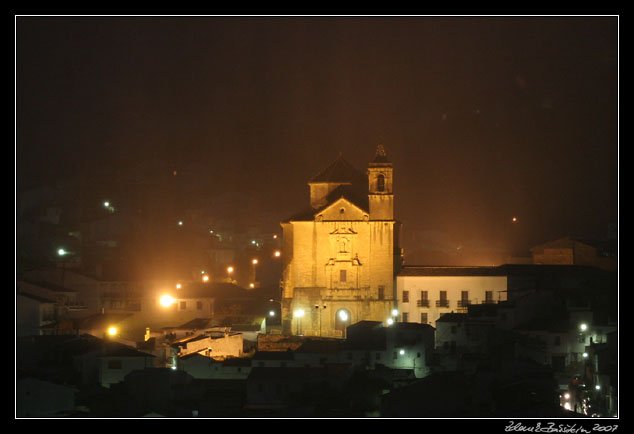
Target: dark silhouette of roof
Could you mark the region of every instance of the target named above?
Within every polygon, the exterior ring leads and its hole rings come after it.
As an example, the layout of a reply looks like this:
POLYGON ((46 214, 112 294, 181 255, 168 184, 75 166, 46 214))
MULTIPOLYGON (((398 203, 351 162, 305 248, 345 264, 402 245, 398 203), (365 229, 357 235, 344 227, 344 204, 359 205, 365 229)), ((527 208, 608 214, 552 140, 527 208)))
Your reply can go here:
POLYGON ((345 160, 343 158, 341 152, 337 158, 333 163, 313 177, 308 183, 344 183, 355 184, 360 182, 364 183, 366 179, 365 175, 345 160))

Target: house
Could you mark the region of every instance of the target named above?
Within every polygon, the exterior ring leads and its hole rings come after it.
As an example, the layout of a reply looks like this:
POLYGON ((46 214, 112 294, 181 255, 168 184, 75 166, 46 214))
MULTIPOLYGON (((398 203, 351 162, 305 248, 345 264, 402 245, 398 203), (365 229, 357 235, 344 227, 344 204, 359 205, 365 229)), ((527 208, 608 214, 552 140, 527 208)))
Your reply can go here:
POLYGON ((343 369, 311 368, 253 367, 247 379, 246 409, 283 409, 308 403, 316 399, 320 399, 333 394, 341 391, 350 373, 343 369))
POLYGON ((57 384, 53 382, 31 377, 18 379, 16 382, 15 417, 20 418, 26 418, 30 417, 41 418, 67 417, 75 411, 76 396, 78 389, 69 385, 57 384))
POLYGON ((28 336, 43 334, 42 327, 53 322, 56 318, 56 313, 55 308, 58 302, 52 299, 26 293, 22 293, 18 292, 16 296, 16 336, 28 336))
POLYGON ((186 372, 194 378, 199 379, 238 380, 246 380, 251 369, 252 359, 243 357, 237 358, 232 357, 221 360, 216 360, 201 353, 192 353, 178 358, 178 369, 186 372))
POLYGON ((374 369, 379 365, 394 369, 400 369, 413 370, 417 379, 428 375, 434 348, 434 328, 427 324, 407 323, 395 323, 389 326, 381 322, 371 321, 362 321, 348 327, 346 340, 341 351, 341 360, 349 363, 365 365, 370 369, 374 369))
POLYGON ((482 266, 472 267, 404 266, 397 275, 396 280, 397 304, 401 321, 435 325, 436 321, 444 314, 452 312, 465 312, 470 305, 477 304, 493 304, 507 300, 508 280, 506 269, 499 267, 490 267, 482 266))
POLYGON ((498 308, 501 305, 475 305, 469 306, 467 313, 448 313, 441 316, 436 322, 435 345, 436 351, 442 353, 480 353, 485 351, 490 332, 496 327, 498 308))
POLYGON ((618 248, 616 240, 601 241, 591 240, 583 240, 567 237, 545 243, 534 247, 530 249, 534 264, 549 264, 590 266, 609 271, 616 271, 619 263, 617 258, 618 248))

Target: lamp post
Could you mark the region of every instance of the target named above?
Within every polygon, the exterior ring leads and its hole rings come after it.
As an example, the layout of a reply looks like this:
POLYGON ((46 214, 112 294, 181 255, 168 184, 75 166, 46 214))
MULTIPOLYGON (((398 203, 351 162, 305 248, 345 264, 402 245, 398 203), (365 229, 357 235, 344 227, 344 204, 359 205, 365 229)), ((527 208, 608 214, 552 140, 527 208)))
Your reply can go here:
POLYGON ((322 334, 322 310, 324 310, 326 309, 326 305, 325 304, 321 305, 317 304, 316 306, 315 304, 315 309, 319 311, 319 335, 321 338, 322 334))
POLYGON ((62 273, 61 284, 62 288, 64 287, 65 277, 66 262, 63 258, 67 255, 71 253, 62 248, 59 248, 57 252, 58 256, 62 258, 62 273))
POLYGON ((253 267, 253 277, 254 287, 257 280, 256 267, 258 263, 258 259, 256 258, 255 258, 251 260, 253 267))

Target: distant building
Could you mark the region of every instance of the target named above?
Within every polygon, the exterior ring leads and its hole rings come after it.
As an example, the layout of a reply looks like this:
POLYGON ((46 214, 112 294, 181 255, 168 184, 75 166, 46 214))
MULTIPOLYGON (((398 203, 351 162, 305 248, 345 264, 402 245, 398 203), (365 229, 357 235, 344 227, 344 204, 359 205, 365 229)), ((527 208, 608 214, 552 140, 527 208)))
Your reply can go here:
POLYGON ((316 336, 344 337, 347 325, 366 320, 382 321, 387 319, 394 304, 394 275, 400 262, 399 231, 400 224, 394 219, 394 184, 393 165, 387 158, 383 148, 379 146, 374 160, 370 163, 366 174, 359 172, 341 157, 310 180, 310 205, 307 210, 292 217, 281 223, 283 230, 283 256, 284 262, 282 304, 283 333, 316 336))
POLYGON ((397 295, 397 304, 401 321, 428 324, 435 326, 437 321, 442 315, 453 312, 465 312, 470 305, 477 304, 491 304, 498 303, 507 299, 508 280, 506 270, 501 267, 450 267, 404 266, 396 277, 397 295))
POLYGON ((18 293, 16 297, 16 336, 31 336, 43 334, 42 327, 52 323, 57 317, 55 309, 57 302, 51 299, 25 293, 18 293))
POLYGON ((429 325, 413 323, 396 323, 388 327, 383 322, 363 321, 348 327, 347 338, 342 347, 340 361, 363 366, 368 369, 377 369, 380 365, 392 369, 401 369, 414 371, 415 378, 422 378, 429 374, 434 348, 434 328, 429 325))
POLYGON ((581 240, 568 237, 553 241, 534 247, 530 249, 534 264, 567 265, 578 265, 595 267, 609 271, 614 271, 618 268, 617 245, 616 241, 603 241, 581 240))

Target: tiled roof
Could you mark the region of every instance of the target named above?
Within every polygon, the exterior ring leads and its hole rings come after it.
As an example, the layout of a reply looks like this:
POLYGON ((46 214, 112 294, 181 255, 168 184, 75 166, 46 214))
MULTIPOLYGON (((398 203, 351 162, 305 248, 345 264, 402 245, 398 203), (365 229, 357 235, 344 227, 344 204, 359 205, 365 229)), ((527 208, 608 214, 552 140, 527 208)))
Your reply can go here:
POLYGON ((308 183, 350 183, 355 184, 359 182, 365 182, 365 177, 363 173, 359 171, 344 159, 343 158, 341 153, 333 163, 313 177, 308 183))
POLYGON ((18 292, 17 295, 20 296, 36 301, 40 303, 49 303, 53 304, 57 302, 54 300, 39 296, 22 292, 18 292))
POLYGON ((506 270, 500 267, 482 266, 466 266, 462 267, 458 266, 404 266, 397 275, 402 276, 503 276, 507 275, 506 270))

